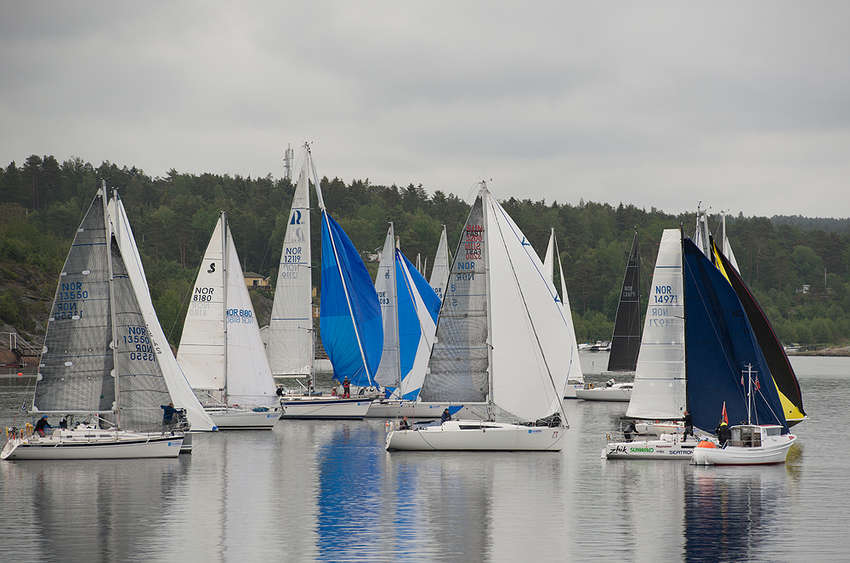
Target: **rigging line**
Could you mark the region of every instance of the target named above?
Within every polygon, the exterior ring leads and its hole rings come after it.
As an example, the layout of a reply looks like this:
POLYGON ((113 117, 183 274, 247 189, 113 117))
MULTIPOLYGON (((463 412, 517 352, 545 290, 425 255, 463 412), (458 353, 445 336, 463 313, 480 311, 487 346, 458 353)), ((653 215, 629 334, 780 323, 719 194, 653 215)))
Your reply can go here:
POLYGON ((566 414, 563 408, 562 395, 563 391, 558 389, 555 383, 544 352, 533 320, 529 311, 522 287, 519 282, 514 265, 503 234, 500 222, 496 219, 496 224, 502 239, 502 244, 505 245, 506 254, 515 280, 526 311, 526 315, 528 319, 544 364, 546 368, 548 377, 556 396, 559 410, 563 416, 563 424, 568 427, 568 423, 566 414))

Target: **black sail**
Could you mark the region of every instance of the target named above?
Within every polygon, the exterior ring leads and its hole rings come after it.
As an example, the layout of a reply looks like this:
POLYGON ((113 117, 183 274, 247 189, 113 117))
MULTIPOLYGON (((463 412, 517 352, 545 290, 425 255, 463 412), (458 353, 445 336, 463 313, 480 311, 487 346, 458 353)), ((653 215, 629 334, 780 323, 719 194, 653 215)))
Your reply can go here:
POLYGON ((640 264, 637 232, 635 232, 629 257, 626 268, 616 316, 608 365, 608 371, 631 371, 635 370, 641 340, 640 317, 640 305, 639 276, 640 264))
POLYGON ((715 253, 715 259, 719 259, 729 281, 736 293, 743 306, 763 354, 779 391, 798 409, 800 413, 789 412, 787 408, 785 414, 786 420, 792 424, 799 421, 800 415, 805 416, 799 383, 782 345, 779 341, 771 324, 757 301, 748 288, 735 268, 717 247, 713 246, 715 253))

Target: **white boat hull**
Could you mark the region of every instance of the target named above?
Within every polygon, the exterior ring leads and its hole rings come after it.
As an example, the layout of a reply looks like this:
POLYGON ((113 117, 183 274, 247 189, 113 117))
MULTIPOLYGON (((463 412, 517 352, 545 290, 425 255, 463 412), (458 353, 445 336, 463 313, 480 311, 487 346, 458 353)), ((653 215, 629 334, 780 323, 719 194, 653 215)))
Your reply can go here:
POLYGON ((728 445, 724 448, 696 447, 690 462, 695 465, 756 465, 784 463, 789 449, 797 438, 790 434, 779 436, 774 436, 762 438, 762 445, 758 447, 744 447, 728 445))
POLYGON ((578 399, 577 392, 584 389, 584 383, 568 383, 565 388, 563 398, 566 399, 578 399))
POLYGON ((591 401, 603 401, 626 402, 630 401, 632 389, 609 387, 611 388, 602 387, 589 389, 580 389, 576 391, 576 398, 591 401))
POLYGON ((0 454, 0 459, 9 460, 68 460, 101 459, 170 458, 176 458, 179 454, 184 438, 184 434, 165 435, 161 433, 140 433, 121 431, 90 430, 58 430, 48 437, 31 436, 24 438, 13 438, 8 441, 0 454))
POLYGON ((282 410, 281 419, 361 419, 365 417, 372 403, 372 399, 366 398, 353 398, 345 399, 341 398, 315 397, 303 397, 281 400, 282 410))
POLYGON ((682 442, 678 436, 664 435, 660 439, 652 440, 644 440, 628 442, 611 442, 607 444, 602 454, 606 459, 673 460, 690 460, 698 442, 692 439, 682 442))
POLYGON ((388 433, 386 440, 386 450, 391 451, 401 450, 406 451, 561 451, 566 428, 562 426, 556 427, 535 427, 476 420, 454 420, 417 429, 393 430, 388 433))
POLYGON ((205 410, 211 417, 219 430, 271 430, 280 416, 280 409, 274 409, 258 412, 248 409, 224 408, 209 408, 205 410))
POLYGON ((397 418, 401 417, 416 418, 440 418, 443 412, 446 408, 463 405, 453 405, 449 403, 422 402, 416 401, 384 400, 375 400, 370 406, 365 416, 368 418, 397 418))

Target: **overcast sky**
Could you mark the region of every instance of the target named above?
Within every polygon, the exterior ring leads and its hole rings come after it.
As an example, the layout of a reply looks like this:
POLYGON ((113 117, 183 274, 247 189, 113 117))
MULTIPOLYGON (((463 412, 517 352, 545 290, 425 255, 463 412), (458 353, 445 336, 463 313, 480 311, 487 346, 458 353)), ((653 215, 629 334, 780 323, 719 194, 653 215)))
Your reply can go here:
POLYGON ((629 203, 675 212, 694 208, 701 199, 716 209, 753 215, 850 216, 850 2, 579 3, 415 2, 179 2, 3 2, 0 8, 0 164, 36 153, 137 166, 154 176, 170 170, 281 177, 283 148, 311 139, 319 175, 371 179, 372 183, 405 185, 411 182, 469 197, 474 181, 490 177, 495 195, 574 202, 586 200, 629 203))

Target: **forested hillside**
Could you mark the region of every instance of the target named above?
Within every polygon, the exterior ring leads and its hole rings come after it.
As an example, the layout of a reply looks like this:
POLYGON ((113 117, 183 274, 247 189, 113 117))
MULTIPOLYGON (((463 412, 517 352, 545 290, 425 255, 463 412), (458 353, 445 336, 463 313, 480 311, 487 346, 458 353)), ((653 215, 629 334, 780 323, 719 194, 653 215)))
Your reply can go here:
MULTIPOLYGON (((43 333, 45 316, 72 236, 101 179, 120 192, 132 223, 160 320, 172 343, 177 343, 195 273, 220 209, 226 210, 244 268, 274 278, 294 187, 287 180, 206 174, 182 174, 172 169, 165 177, 152 178, 137 168, 119 167, 108 162, 96 167, 77 158, 60 163, 53 156, 33 156, 20 165, 12 162, 0 172, 0 321, 33 335, 43 333)), ((739 216, 727 218, 727 230, 745 280, 750 284, 784 342, 823 344, 845 342, 850 334, 850 230, 840 222, 828 221, 830 232, 810 228, 816 224, 799 217, 789 220, 739 216)), ((694 214, 672 215, 659 210, 585 202, 552 202, 517 200, 500 192, 497 184, 493 190, 539 252, 544 252, 550 226, 557 230, 577 332, 581 340, 609 339, 625 262, 634 227, 639 231, 644 303, 662 230, 683 225, 689 235, 695 222, 694 214)), ((450 247, 454 249, 470 203, 438 189, 371 185, 368 180, 321 179, 326 205, 364 255, 381 248, 388 221, 393 221, 404 252, 413 259, 418 252, 432 262, 442 224, 447 225, 450 247)), ((318 266, 320 241, 319 228, 313 228, 313 263, 318 266)), ((318 268, 314 268, 314 282, 318 284, 318 268)))

